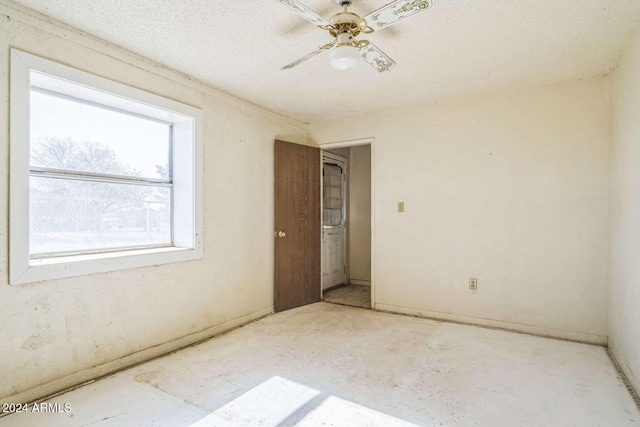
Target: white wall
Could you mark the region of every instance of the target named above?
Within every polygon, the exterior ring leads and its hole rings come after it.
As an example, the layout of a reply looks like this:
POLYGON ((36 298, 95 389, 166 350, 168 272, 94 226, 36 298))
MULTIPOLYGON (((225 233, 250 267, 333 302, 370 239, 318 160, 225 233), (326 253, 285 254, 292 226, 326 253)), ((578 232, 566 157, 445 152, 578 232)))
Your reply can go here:
POLYGON ((350 155, 349 170, 349 275, 351 283, 355 280, 361 284, 366 284, 371 281, 371 152, 370 145, 352 146, 350 155))
POLYGON ((375 255, 374 264, 375 308, 385 310, 457 320, 591 342, 606 343, 609 224, 609 81, 605 77, 587 82, 571 82, 540 88, 521 90, 423 107, 362 116, 328 123, 312 123, 310 136, 320 144, 375 136, 375 255), (468 278, 478 278, 478 292, 468 290, 468 278), (398 201, 405 202, 406 213, 397 213, 398 201))
POLYGON ((611 198, 611 244, 609 318, 609 345, 614 355, 635 389, 640 393, 640 29, 630 39, 623 53, 617 68, 612 77, 612 150, 611 161, 612 175, 611 198))
POLYGON ((172 71, 44 18, 25 13, 9 3, 0 5, 0 401, 24 402, 192 342, 273 311, 273 142, 275 138, 306 143, 309 136, 306 125, 274 114, 223 94, 172 71), (201 108, 204 112, 204 258, 200 261, 137 269, 20 286, 8 286, 8 128, 9 50, 10 46, 201 108))

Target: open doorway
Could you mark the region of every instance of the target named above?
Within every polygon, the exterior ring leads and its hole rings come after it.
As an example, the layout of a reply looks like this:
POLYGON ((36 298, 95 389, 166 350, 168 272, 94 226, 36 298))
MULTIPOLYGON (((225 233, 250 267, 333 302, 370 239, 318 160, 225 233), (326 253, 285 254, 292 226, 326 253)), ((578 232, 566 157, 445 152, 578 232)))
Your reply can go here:
POLYGON ((365 308, 374 308, 372 262, 372 141, 351 145, 347 142, 323 146, 322 159, 322 217, 323 225, 322 248, 322 291, 323 299, 328 302, 365 308))

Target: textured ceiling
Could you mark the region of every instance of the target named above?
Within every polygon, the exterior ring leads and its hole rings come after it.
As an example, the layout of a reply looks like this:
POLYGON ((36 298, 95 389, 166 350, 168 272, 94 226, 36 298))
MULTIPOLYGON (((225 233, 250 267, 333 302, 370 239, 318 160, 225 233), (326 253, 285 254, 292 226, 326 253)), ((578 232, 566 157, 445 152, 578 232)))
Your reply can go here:
MULTIPOLYGON (((396 61, 397 65, 391 72, 379 74, 364 62, 354 71, 342 72, 330 69, 327 52, 289 71, 281 71, 280 67, 330 41, 331 37, 274 0, 18 0, 19 3, 206 82, 221 90, 270 109, 308 122, 414 105, 515 86, 550 83, 575 78, 587 78, 609 72, 640 14, 640 0, 436 0, 432 9, 367 37, 396 61)), ((339 9, 333 0, 302 0, 305 4, 326 18, 339 9)), ((362 16, 386 4, 391 0, 355 0, 352 10, 362 16)))

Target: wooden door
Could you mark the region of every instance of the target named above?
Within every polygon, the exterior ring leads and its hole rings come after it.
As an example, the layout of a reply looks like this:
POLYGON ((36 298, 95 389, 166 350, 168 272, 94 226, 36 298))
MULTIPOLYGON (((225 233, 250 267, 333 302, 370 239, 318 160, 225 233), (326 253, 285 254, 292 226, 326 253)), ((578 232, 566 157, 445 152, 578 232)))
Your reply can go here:
POLYGON ((275 296, 274 307, 277 312, 320 301, 321 273, 320 171, 320 150, 316 148, 275 140, 275 296))

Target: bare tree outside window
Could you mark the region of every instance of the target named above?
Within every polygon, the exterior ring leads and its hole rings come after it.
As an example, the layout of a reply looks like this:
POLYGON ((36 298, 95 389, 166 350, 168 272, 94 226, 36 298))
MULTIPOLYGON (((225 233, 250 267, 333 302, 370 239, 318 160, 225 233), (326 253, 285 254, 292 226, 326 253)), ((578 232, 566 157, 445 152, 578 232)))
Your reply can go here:
MULTIPOLYGON (((171 192, 169 187, 132 184, 124 182, 102 182, 75 178, 31 176, 31 254, 38 254, 124 248, 129 247, 171 244, 170 211, 171 192)), ((52 138, 40 138, 32 149, 32 166, 57 170, 85 171, 103 174, 131 177, 141 177, 140 171, 119 161, 114 150, 103 143, 92 141, 77 141, 70 138, 52 138)), ((165 179, 169 178, 169 163, 155 166, 159 175, 165 179)))

